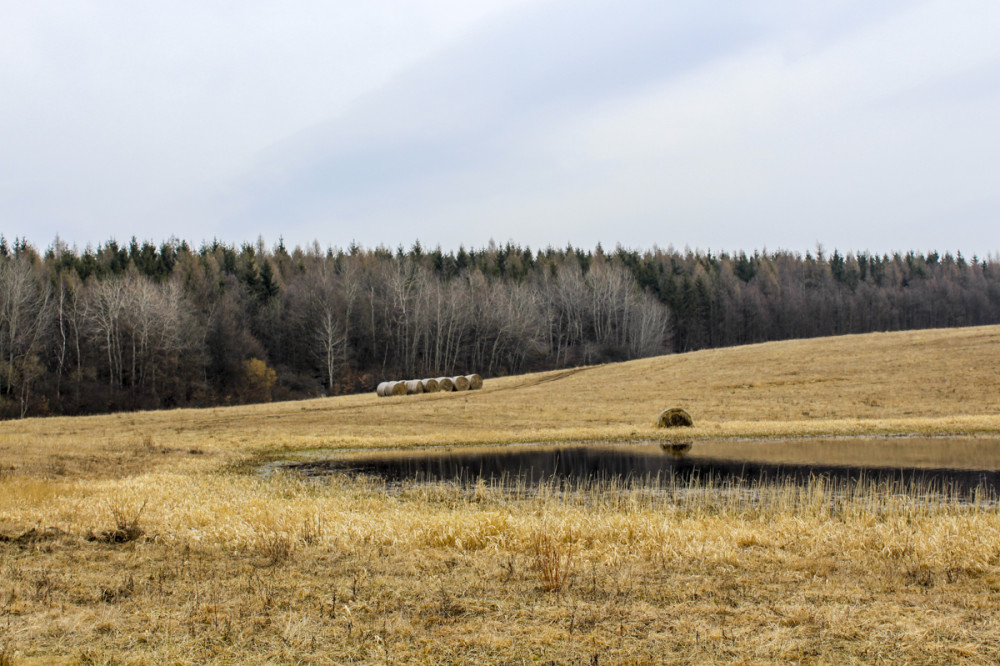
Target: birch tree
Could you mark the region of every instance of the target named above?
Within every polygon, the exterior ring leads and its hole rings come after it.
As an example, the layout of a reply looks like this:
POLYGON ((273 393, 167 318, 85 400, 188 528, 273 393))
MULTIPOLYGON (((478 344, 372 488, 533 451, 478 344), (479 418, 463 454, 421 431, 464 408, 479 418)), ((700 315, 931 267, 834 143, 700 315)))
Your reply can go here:
POLYGON ((50 292, 36 270, 32 256, 23 255, 0 259, 0 394, 18 402, 18 414, 23 417, 27 412, 33 384, 45 372, 39 357, 43 347, 48 341, 49 326, 51 322, 50 292))

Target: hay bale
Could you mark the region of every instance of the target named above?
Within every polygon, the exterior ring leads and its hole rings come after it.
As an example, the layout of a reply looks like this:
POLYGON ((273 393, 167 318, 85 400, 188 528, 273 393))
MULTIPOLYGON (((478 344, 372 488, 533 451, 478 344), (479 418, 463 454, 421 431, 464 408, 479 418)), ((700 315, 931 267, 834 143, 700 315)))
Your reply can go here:
POLYGON ((450 378, 454 385, 454 391, 465 391, 470 389, 470 382, 468 378, 464 376, 458 376, 450 378))
POLYGON ((386 381, 378 384, 376 391, 376 394, 380 397, 388 397, 394 395, 401 395, 406 393, 401 393, 397 390, 393 393, 394 385, 398 382, 390 381, 386 381))
POLYGON ((657 422, 657 427, 688 427, 693 426, 693 420, 689 413, 683 409, 679 408, 669 408, 660 413, 657 422))
POLYGON ((423 385, 421 380, 408 380, 403 383, 406 391, 406 395, 413 395, 420 394, 424 392, 423 385))
POLYGON ((395 381, 393 382, 389 382, 389 385, 386 389, 386 396, 403 396, 407 394, 407 390, 405 382, 399 381, 395 381))
POLYGON ((440 387, 437 380, 432 378, 420 380, 423 386, 424 393, 432 393, 440 391, 440 387))
POLYGON ((481 376, 477 374, 473 373, 474 374, 466 375, 466 379, 470 382, 470 390, 477 390, 482 388, 483 384, 483 380, 481 376))
POLYGON ((436 379, 439 386, 439 390, 445 392, 450 392, 454 390, 454 384, 451 378, 447 377, 440 377, 436 379))

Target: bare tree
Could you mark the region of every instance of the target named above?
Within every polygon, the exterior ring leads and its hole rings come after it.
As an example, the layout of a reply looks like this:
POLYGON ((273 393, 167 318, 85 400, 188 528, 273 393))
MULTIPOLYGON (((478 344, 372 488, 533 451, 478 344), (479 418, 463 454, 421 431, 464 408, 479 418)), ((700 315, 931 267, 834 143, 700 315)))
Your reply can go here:
POLYGON ((666 353, 669 348, 671 333, 670 313, 667 307, 647 292, 633 295, 634 303, 629 312, 630 323, 628 331, 627 345, 632 358, 640 358, 658 355, 666 353))
POLYGON ((84 317, 90 337, 95 342, 103 349, 106 355, 109 387, 118 388, 124 386, 124 378, 125 296, 124 280, 116 279, 100 282, 92 281, 84 306, 84 317))
POLYGON ((182 303, 180 288, 176 282, 156 283, 131 271, 124 277, 111 279, 91 285, 85 305, 84 318, 91 338, 106 354, 109 385, 113 388, 128 388, 135 397, 143 389, 156 397, 158 364, 190 343, 190 337, 184 335, 185 307, 182 303))
POLYGON ((557 366, 568 363, 570 351, 583 345, 586 331, 590 324, 588 314, 588 306, 589 297, 581 268, 575 262, 565 264, 559 268, 556 275, 548 277, 544 286, 546 297, 549 345, 554 354, 554 361, 557 366))
POLYGON ((47 339, 48 329, 51 322, 50 292, 37 273, 32 257, 25 255, 0 260, 0 391, 10 399, 17 398, 19 405, 19 414, 23 417, 27 412, 33 384, 45 371, 38 356, 47 339))
POLYGON ((629 327, 632 322, 631 313, 638 290, 631 276, 622 267, 601 261, 593 263, 587 276, 586 283, 590 291, 590 318, 593 323, 593 337, 596 344, 606 348, 628 349, 630 336, 629 327))
POLYGON ((82 358, 80 338, 80 293, 82 285, 76 273, 60 271, 55 279, 53 304, 56 333, 55 355, 56 359, 56 381, 55 392, 57 400, 62 398, 62 380, 67 371, 67 366, 75 360, 76 367, 72 372, 75 378, 74 384, 79 387, 79 379, 82 373, 82 358))
POLYGON ((333 393, 335 380, 346 356, 347 330, 344 324, 337 316, 332 306, 328 305, 321 310, 314 338, 316 352, 323 364, 328 395, 333 393))

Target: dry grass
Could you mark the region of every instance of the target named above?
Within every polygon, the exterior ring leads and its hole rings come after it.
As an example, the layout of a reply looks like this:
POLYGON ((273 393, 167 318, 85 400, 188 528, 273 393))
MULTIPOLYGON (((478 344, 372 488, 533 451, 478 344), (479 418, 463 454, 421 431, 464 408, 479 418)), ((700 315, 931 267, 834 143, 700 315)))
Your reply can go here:
MULTIPOLYGON (((808 487, 775 487, 744 494, 723 487, 708 493, 680 487, 673 496, 604 486, 580 492, 552 488, 533 496, 514 496, 491 487, 406 486, 395 493, 347 478, 317 484, 287 477, 270 480, 199 475, 136 479, 133 483, 160 489, 149 501, 147 539, 127 544, 92 543, 66 532, 5 546, 0 582, 0 609, 10 620, 5 637, 22 658, 61 655, 135 661, 386 661, 509 661, 542 657, 560 662, 603 660, 728 662, 741 656, 751 661, 990 661, 999 657, 1000 517, 995 509, 914 502, 892 489, 868 486, 832 487, 818 481, 808 487), (318 535, 307 518, 318 515, 325 521, 318 535)), ((65 521, 86 506, 48 508, 65 521)), ((75 520, 100 522, 105 516, 97 510, 75 520)))
POLYGON ((110 500, 109 511, 114 525, 112 529, 103 531, 99 536, 93 536, 91 540, 102 540, 109 543, 125 543, 136 540, 144 535, 144 531, 140 525, 140 520, 146 507, 147 501, 137 507, 135 503, 126 498, 120 497, 115 497, 110 500))
POLYGON ((548 531, 541 530, 534 533, 530 541, 531 563, 531 568, 539 577, 542 590, 550 592, 558 591, 568 584, 573 571, 572 566, 573 544, 566 545, 561 542, 548 531))
POLYGON ((818 479, 806 487, 676 489, 659 495, 622 487, 546 488, 535 494, 512 494, 497 488, 405 485, 395 490, 341 476, 322 481, 240 472, 258 461, 304 449, 563 440, 664 439, 675 435, 652 424, 663 403, 697 406, 698 424, 681 432, 683 439, 787 435, 999 433, 1000 422, 1000 327, 777 343, 495 380, 479 391, 447 396, 428 394, 397 402, 366 395, 247 407, 4 422, 0 432, 0 656, 14 663, 67 663, 480 662, 635 663, 658 662, 996 662, 1000 657, 1000 513, 995 505, 919 501, 909 490, 863 485, 835 487, 818 479), (130 540, 87 540, 87 534, 132 527, 143 533, 130 540))

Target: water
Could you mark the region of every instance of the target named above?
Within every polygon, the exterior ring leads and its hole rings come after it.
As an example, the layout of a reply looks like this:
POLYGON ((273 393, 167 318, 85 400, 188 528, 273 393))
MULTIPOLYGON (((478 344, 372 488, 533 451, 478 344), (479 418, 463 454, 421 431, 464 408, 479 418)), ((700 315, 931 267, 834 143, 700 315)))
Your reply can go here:
POLYGON ((472 484, 479 482, 526 487, 553 482, 588 483, 592 482, 650 486, 691 482, 734 483, 786 482, 801 483, 820 475, 836 482, 866 480, 941 489, 965 495, 979 489, 995 494, 1000 488, 1000 438, 905 438, 818 438, 758 441, 754 440, 710 441, 678 444, 656 443, 574 443, 559 445, 516 445, 501 447, 456 447, 443 450, 371 451, 332 455, 324 459, 282 464, 285 468, 309 475, 340 473, 374 476, 392 484, 410 480, 427 482, 448 481, 472 484))

